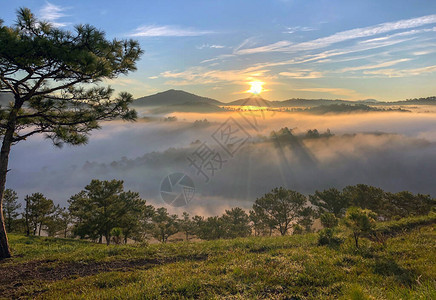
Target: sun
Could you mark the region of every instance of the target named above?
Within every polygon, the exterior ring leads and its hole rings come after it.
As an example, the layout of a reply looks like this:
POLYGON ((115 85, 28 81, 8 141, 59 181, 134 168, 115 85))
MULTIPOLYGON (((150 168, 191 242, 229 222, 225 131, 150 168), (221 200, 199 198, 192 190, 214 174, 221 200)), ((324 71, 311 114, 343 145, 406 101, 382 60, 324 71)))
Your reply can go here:
POLYGON ((257 95, 259 95, 263 90, 263 86, 264 82, 258 81, 251 81, 253 82, 249 82, 250 86, 250 88, 247 92, 257 95))

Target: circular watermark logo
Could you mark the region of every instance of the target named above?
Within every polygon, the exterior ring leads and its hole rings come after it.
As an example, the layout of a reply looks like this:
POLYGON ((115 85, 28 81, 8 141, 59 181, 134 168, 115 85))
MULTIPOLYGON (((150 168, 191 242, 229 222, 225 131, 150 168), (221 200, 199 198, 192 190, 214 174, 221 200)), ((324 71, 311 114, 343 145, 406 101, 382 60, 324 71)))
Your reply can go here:
POLYGON ((187 205, 194 197, 195 189, 194 183, 192 179, 187 175, 183 173, 177 172, 178 173, 173 173, 165 177, 162 182, 160 188, 160 194, 164 202, 167 204, 175 207, 179 207, 187 205))

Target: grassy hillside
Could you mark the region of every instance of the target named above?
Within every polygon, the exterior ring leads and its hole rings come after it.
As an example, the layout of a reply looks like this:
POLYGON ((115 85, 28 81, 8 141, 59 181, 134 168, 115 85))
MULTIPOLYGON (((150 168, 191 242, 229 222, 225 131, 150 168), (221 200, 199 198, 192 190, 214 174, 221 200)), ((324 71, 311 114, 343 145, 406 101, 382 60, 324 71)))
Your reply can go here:
POLYGON ((346 232, 341 233, 345 243, 336 248, 317 245, 317 234, 313 234, 278 237, 255 237, 192 243, 184 242, 164 244, 107 246, 76 240, 11 235, 10 240, 15 258, 0 262, 0 297, 13 298, 69 299, 74 298, 97 299, 130 299, 213 298, 242 299, 251 298, 290 299, 436 299, 436 275, 435 252, 436 228, 433 215, 432 220, 422 217, 417 221, 398 221, 378 227, 381 232, 389 233, 391 237, 383 244, 363 239, 361 249, 357 250, 346 232), (406 229, 398 231, 398 225, 406 229))

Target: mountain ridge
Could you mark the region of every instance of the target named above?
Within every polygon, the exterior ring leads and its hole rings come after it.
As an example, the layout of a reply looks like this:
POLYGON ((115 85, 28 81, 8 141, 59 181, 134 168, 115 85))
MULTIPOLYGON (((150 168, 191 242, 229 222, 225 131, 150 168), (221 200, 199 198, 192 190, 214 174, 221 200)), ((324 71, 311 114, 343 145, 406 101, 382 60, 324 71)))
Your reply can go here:
POLYGON ((222 102, 211 98, 199 96, 191 93, 180 90, 171 89, 166 91, 157 93, 152 95, 146 96, 137 99, 132 103, 136 106, 151 106, 174 105, 180 105, 186 103, 205 103, 215 105, 217 106, 222 105, 222 102))
POLYGON ((267 100, 258 95, 240 99, 229 102, 228 103, 207 97, 198 96, 198 95, 181 90, 170 89, 166 91, 136 99, 133 104, 135 106, 169 106, 176 105, 180 106, 186 104, 192 105, 205 103, 216 106, 238 106, 242 105, 253 106, 284 107, 311 107, 336 104, 341 104, 354 105, 358 104, 375 105, 411 105, 415 104, 428 105, 436 105, 436 96, 432 96, 424 98, 419 98, 400 100, 389 102, 372 99, 356 100, 356 101, 337 99, 312 99, 294 98, 283 100, 267 100))

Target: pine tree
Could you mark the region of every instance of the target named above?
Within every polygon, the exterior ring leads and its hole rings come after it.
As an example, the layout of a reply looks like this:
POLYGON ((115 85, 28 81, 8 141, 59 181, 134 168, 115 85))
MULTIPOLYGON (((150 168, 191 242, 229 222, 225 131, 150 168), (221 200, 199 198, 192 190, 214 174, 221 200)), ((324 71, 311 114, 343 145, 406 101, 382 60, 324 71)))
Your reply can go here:
POLYGON ((19 215, 18 210, 19 209, 21 208, 21 204, 17 202, 18 198, 17 194, 14 190, 8 189, 6 189, 4 194, 3 211, 4 209, 5 219, 5 225, 8 232, 12 231, 12 226, 16 220, 16 219, 19 215))
MULTIPOLYGON (((6 27, 0 19, 0 91, 12 94, 14 100, 9 106, 0 108, 0 135, 2 139, 0 158, 0 205, 3 200, 11 146, 35 134, 43 133, 59 147, 63 143, 78 145, 86 143, 90 131, 99 128, 99 121, 120 118, 126 120, 133 120, 137 117, 135 111, 129 109, 128 104, 133 100, 131 94, 121 93, 118 98, 112 99, 113 89, 96 85, 106 78, 114 78, 121 74, 125 74, 136 69, 135 64, 142 52, 137 42, 130 40, 106 40, 104 32, 90 25, 76 25, 73 32, 56 28, 49 23, 36 19, 28 8, 18 9, 16 24, 6 27)), ((0 259, 11 256, 2 212, 0 212, 0 259)))

